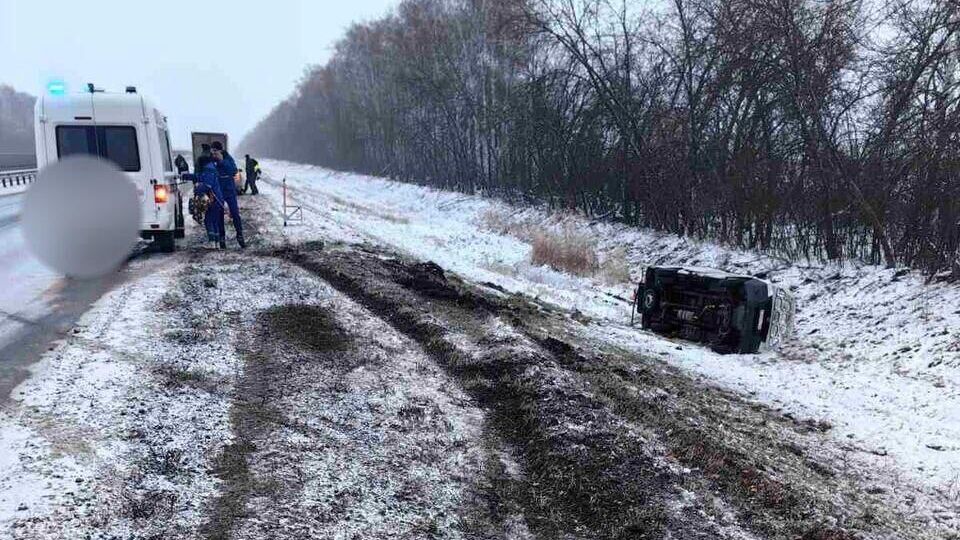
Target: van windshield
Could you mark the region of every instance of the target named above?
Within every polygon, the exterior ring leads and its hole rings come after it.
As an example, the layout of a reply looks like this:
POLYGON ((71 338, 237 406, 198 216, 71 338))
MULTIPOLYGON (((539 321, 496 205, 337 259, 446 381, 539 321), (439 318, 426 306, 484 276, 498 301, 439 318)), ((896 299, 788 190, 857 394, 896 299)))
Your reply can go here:
POLYGON ((139 172, 141 168, 138 143, 135 128, 131 126, 57 126, 56 131, 58 155, 61 159, 71 155, 83 154, 99 156, 114 162, 125 172, 139 172))

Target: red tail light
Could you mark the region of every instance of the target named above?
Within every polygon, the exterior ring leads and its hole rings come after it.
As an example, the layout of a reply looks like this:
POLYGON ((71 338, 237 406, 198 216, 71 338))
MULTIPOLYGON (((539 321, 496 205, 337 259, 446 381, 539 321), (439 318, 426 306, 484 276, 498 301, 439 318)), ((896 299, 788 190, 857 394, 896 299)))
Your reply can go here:
POLYGON ((169 199, 169 193, 168 186, 158 184, 154 186, 154 195, 155 203, 158 204, 167 203, 169 199))

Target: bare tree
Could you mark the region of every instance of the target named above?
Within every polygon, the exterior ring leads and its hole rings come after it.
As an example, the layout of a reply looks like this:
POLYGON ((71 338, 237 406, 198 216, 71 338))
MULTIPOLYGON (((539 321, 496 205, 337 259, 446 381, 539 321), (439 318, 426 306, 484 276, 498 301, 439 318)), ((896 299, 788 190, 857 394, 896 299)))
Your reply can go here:
POLYGON ((295 93, 259 124, 244 143, 255 152, 469 192, 478 192, 577 209, 584 213, 799 258, 853 258, 921 267, 933 272, 957 266, 960 219, 957 62, 958 26, 955 5, 947 0, 892 0, 880 11, 869 11, 860 0, 676 0, 662 9, 621 0, 406 0, 387 18, 353 27, 339 44, 329 64, 308 70, 295 93), (877 46, 877 35, 896 36, 877 46))

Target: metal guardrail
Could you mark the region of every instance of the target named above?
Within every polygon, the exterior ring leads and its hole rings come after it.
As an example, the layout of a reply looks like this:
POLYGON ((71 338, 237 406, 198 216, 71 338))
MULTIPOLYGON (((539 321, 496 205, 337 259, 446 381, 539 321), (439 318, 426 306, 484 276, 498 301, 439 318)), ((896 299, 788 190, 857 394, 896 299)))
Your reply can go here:
POLYGON ((14 188, 20 186, 26 186, 36 181, 37 169, 20 169, 22 170, 4 171, 0 171, 0 193, 3 189, 14 188))

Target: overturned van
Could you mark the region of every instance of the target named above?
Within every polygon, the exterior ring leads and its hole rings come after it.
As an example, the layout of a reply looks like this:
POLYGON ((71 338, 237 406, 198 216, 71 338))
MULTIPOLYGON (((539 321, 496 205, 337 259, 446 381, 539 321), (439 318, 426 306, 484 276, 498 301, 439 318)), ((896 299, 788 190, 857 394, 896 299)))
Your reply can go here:
POLYGON ((706 344, 719 353, 752 353, 776 347, 793 332, 795 301, 788 292, 763 279, 728 273, 717 269, 689 267, 648 267, 644 281, 637 288, 634 305, 635 312, 640 314, 643 328, 671 337, 677 337, 706 344))

